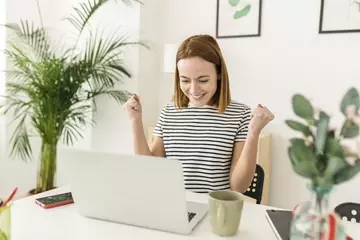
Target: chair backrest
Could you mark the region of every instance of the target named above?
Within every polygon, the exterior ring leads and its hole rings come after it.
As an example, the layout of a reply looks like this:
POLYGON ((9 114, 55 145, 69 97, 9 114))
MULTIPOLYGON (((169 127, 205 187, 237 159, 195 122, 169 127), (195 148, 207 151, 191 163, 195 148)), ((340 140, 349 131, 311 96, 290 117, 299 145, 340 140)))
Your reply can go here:
POLYGON ((265 174, 263 168, 258 164, 257 163, 255 173, 251 183, 247 190, 244 194, 245 195, 252 198, 256 199, 256 203, 259 204, 261 203, 263 189, 265 174))
POLYGON ((356 222, 360 223, 360 203, 346 202, 344 203, 342 203, 335 207, 334 211, 339 215, 341 219, 352 222, 356 222))

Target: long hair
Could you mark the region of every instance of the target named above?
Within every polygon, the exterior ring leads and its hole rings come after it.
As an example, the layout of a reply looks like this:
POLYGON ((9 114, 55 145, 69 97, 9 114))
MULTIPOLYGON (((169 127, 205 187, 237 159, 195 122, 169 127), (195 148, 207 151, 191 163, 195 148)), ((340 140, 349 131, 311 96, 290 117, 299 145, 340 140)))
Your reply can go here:
POLYGON ((194 57, 199 57, 205 60, 214 64, 216 68, 217 76, 217 89, 209 104, 217 107, 219 112, 224 112, 226 108, 229 104, 231 99, 229 84, 229 79, 226 65, 222 54, 219 46, 216 40, 212 36, 208 35, 194 35, 184 40, 178 49, 176 57, 174 93, 173 99, 174 101, 175 107, 180 108, 186 107, 188 105, 189 101, 188 97, 183 93, 180 87, 180 83, 179 72, 177 66, 178 61, 182 59, 194 57))

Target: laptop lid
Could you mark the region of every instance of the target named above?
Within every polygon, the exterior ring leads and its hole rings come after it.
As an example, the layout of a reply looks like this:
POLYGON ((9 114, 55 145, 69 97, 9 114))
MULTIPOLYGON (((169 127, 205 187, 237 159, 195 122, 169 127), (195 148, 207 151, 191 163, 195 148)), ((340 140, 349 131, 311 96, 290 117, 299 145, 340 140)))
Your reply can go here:
POLYGON ((179 161, 162 158, 145 156, 122 155, 109 153, 102 153, 89 151, 67 150, 59 152, 58 157, 59 161, 64 165, 63 168, 66 172, 67 180, 70 184, 75 204, 80 214, 90 217, 105 220, 174 232, 188 232, 189 229, 182 169, 182 165, 179 161))

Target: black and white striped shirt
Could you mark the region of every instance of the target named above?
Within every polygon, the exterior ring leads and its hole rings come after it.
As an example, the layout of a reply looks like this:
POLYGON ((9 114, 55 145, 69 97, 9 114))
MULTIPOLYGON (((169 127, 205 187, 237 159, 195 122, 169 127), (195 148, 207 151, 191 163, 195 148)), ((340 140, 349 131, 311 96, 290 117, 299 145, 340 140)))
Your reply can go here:
POLYGON ((239 141, 245 141, 247 135, 249 122, 251 118, 251 109, 247 106, 232 100, 224 113, 219 113, 215 107, 189 107, 181 109, 176 109, 173 102, 168 103, 162 110, 157 124, 154 130, 154 135, 163 138, 165 152, 167 158, 180 160, 182 164, 186 189, 200 193, 206 193, 217 190, 230 189, 229 178, 234 142, 239 141))

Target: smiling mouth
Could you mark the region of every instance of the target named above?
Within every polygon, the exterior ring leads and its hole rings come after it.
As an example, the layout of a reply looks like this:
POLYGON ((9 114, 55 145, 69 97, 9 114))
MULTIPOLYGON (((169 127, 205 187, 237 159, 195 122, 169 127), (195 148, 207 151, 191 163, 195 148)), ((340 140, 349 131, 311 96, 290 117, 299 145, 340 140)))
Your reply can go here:
POLYGON ((204 94, 198 95, 192 95, 192 98, 196 100, 198 100, 202 99, 205 95, 205 92, 204 94))

